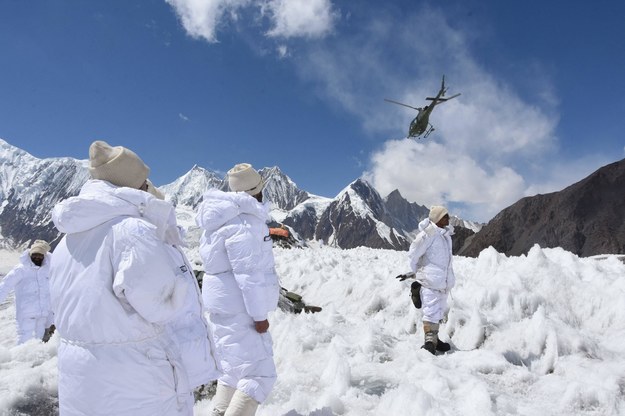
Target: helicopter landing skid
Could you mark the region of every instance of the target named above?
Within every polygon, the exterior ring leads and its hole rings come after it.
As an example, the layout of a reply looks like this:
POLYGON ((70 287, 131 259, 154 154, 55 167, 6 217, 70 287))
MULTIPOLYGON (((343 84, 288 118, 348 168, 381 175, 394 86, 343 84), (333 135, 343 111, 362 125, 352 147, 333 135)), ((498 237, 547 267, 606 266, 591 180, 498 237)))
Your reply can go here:
POLYGON ((427 138, 434 130, 435 132, 435 128, 434 127, 430 125, 430 127, 425 133, 423 136, 423 138, 427 138))

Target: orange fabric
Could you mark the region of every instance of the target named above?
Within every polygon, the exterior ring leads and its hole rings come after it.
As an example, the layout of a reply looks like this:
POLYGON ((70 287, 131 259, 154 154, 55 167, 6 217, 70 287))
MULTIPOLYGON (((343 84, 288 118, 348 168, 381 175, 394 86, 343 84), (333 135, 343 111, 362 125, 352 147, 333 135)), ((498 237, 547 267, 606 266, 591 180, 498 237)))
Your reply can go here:
POLYGON ((280 236, 281 237, 288 238, 289 236, 289 232, 287 229, 279 228, 269 228, 270 235, 280 236))

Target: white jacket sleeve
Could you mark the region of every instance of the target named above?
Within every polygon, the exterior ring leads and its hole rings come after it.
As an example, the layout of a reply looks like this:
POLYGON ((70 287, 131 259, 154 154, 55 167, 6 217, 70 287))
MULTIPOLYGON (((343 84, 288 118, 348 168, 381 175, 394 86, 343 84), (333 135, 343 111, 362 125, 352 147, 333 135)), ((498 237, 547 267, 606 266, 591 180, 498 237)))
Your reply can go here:
POLYGON ((244 226, 240 226, 235 233, 226 239, 225 244, 226 250, 233 272, 234 276, 241 291, 247 313, 251 316, 254 321, 262 321, 267 319, 268 309, 265 287, 265 277, 259 265, 262 258, 261 243, 255 235, 244 226))
POLYGON ((413 272, 417 272, 419 260, 425 253, 428 247, 430 242, 428 237, 426 233, 420 232, 412 243, 409 249, 408 255, 410 263, 410 267, 413 272))
POLYGON ((153 227, 138 220, 116 243, 114 267, 115 272, 114 276, 113 289, 116 295, 121 299, 125 299, 129 305, 133 308, 146 320, 153 323, 164 323, 171 319, 180 311, 183 306, 187 288, 183 279, 177 277, 163 242, 157 238, 153 227))
POLYGON ((0 282, 0 303, 3 302, 11 291, 13 291, 18 282, 21 280, 23 274, 19 268, 15 268, 9 272, 0 282))

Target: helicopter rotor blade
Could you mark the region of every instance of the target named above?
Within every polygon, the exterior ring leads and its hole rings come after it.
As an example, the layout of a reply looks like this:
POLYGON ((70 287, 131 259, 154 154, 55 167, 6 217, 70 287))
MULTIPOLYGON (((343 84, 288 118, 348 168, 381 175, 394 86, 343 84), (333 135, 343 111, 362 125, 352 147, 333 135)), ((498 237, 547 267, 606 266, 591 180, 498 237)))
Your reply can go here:
POLYGON ((461 93, 458 93, 454 95, 446 98, 440 98, 430 97, 426 97, 426 100, 432 101, 443 102, 450 100, 457 97, 461 95, 461 93))
POLYGON ((414 107, 403 103, 388 99, 384 99, 385 101, 399 105, 407 107, 415 110, 419 110, 421 108, 414 107))

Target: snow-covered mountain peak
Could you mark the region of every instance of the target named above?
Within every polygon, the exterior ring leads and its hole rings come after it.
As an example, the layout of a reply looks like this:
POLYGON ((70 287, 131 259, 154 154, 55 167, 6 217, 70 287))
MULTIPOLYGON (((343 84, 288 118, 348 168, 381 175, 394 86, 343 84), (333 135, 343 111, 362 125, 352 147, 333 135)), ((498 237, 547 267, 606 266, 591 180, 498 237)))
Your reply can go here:
MULTIPOLYGON (((410 221, 421 218, 411 207, 398 193, 387 201, 381 198, 379 194, 369 183, 362 179, 354 180, 334 198, 326 198, 312 195, 302 190, 277 166, 263 168, 258 171, 266 183, 263 192, 265 200, 273 203, 272 217, 288 226, 304 240, 319 240, 343 248, 363 246, 382 248, 405 249, 413 227, 410 221)), ((50 211, 58 201, 77 194, 84 183, 89 178, 88 161, 69 158, 52 158, 40 160, 0 139, 0 195, 4 199, 0 208, 0 233, 3 238, 2 243, 7 247, 18 248, 37 238, 55 241, 61 236, 50 220, 50 211)), ((227 190, 227 181, 222 174, 195 165, 178 179, 159 188, 177 208, 181 222, 192 222, 193 212, 202 200, 207 189, 212 188, 227 190)), ((194 239, 198 235, 192 234, 189 239, 194 239)))
POLYGON ((273 166, 271 167, 265 167, 260 169, 259 172, 264 178, 267 178, 274 175, 282 176, 286 176, 281 170, 278 166, 273 166))
POLYGON ((372 185, 362 178, 358 178, 342 190, 338 195, 336 199, 350 204, 355 214, 363 218, 369 216, 382 219, 388 216, 384 205, 384 201, 372 185))
POLYGON ((0 223, 1 231, 6 246, 20 246, 36 239, 44 239, 50 241, 58 238, 58 233, 51 224, 50 217, 50 210, 58 201, 77 194, 84 183, 89 177, 87 161, 74 159, 69 157, 57 158, 39 159, 20 149, 0 139, 0 196, 3 202, 0 208, 0 223))
POLYGON ((34 157, 22 149, 16 147, 5 141, 4 139, 0 138, 0 157, 3 160, 9 160, 13 158, 25 157, 29 157, 34 159, 34 157))
POLYGON ((258 171, 265 182, 265 186, 263 191, 263 195, 265 199, 272 202, 275 208, 288 211, 294 208, 295 206, 309 198, 309 194, 307 192, 300 190, 294 182, 276 166, 269 168, 263 168, 258 171))
POLYGON ((215 188, 222 189, 224 182, 222 178, 218 176, 215 172, 209 171, 195 164, 190 171, 171 183, 158 188, 165 193, 167 199, 175 205, 181 205, 194 208, 201 202, 204 192, 210 188, 215 188))
POLYGON ((480 231, 483 228, 484 224, 482 223, 472 221, 464 220, 454 215, 452 215, 450 219, 450 224, 454 226, 455 227, 463 227, 471 230, 476 233, 480 231))
POLYGON ((403 249, 407 248, 408 243, 403 235, 395 229, 393 220, 386 210, 384 202, 378 192, 366 181, 359 178, 342 190, 322 214, 315 232, 315 237, 337 247, 350 248, 365 245, 369 247, 403 249))

